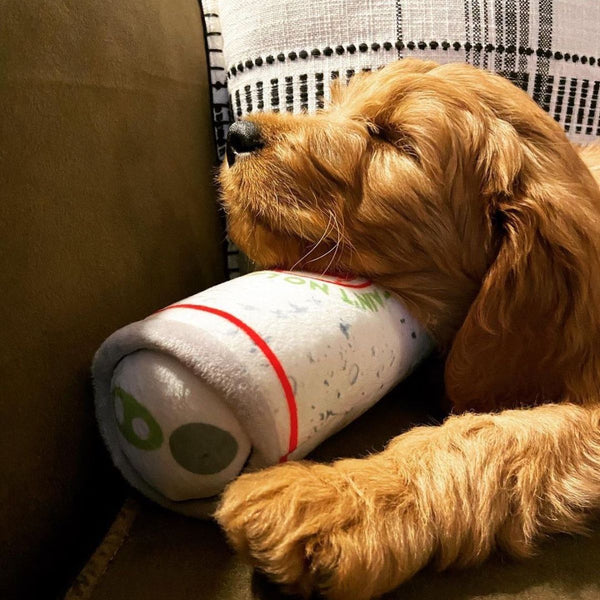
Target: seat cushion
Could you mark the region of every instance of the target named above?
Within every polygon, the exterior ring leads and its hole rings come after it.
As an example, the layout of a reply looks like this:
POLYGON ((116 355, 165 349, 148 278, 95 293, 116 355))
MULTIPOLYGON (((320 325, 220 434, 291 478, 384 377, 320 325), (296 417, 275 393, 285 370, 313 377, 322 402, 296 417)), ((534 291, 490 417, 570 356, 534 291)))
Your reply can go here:
MULTIPOLYGON (((91 593, 90 600, 162 600, 166 598, 181 600, 268 600, 282 597, 280 589, 255 572, 230 551, 220 530, 214 522, 194 520, 171 513, 140 499, 138 514, 127 539, 91 593)), ((600 553, 600 530, 589 537, 560 537, 547 541, 537 558, 522 562, 515 562, 505 557, 495 556, 477 569, 439 573, 427 569, 386 597, 390 600, 589 600, 600 599, 600 571, 597 566, 600 553)), ((431 423, 443 418, 444 407, 424 399, 441 397, 441 366, 433 358, 359 419, 324 443, 311 454, 310 458, 323 461, 345 456, 358 456, 368 451, 377 451, 393 436, 415 424, 431 423)), ((85 580, 79 580, 70 600, 75 600, 85 586, 85 580)))
MULTIPOLYGON (((242 562, 229 550, 217 525, 212 522, 191 520, 144 503, 127 540, 91 594, 90 600, 232 600, 268 600, 284 597, 279 589, 242 562)), ((600 553, 600 531, 587 538, 556 537, 544 545, 539 556, 524 562, 515 562, 496 556, 476 569, 438 573, 426 570, 384 598, 390 600, 597 600, 600 596, 600 573, 598 569, 598 557, 600 553)))

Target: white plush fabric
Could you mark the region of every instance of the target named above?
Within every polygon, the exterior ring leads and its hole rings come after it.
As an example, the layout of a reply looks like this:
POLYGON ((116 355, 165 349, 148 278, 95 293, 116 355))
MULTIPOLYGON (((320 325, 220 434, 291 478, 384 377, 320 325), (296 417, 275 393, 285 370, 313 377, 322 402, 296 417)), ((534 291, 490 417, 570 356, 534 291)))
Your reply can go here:
POLYGON ((252 469, 302 457, 328 437, 359 416, 408 374, 432 346, 426 334, 395 298, 365 280, 343 281, 311 274, 265 271, 240 277, 178 302, 142 321, 128 325, 111 335, 96 353, 92 369, 96 395, 96 412, 101 432, 116 465, 132 485, 152 499, 172 509, 199 517, 209 513, 216 494, 247 465, 252 469))

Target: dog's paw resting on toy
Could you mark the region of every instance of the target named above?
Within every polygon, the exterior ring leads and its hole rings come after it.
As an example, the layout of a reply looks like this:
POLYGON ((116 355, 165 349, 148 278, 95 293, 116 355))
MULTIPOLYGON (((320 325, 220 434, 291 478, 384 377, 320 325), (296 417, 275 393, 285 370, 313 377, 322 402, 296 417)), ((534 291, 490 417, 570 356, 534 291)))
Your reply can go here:
POLYGON ((315 115, 257 114, 249 118, 250 125, 234 127, 228 160, 220 174, 231 236, 259 265, 341 270, 369 277, 401 298, 445 354, 446 392, 458 415, 438 427, 415 429, 392 441, 385 452, 362 460, 342 461, 329 465, 286 465, 243 477, 228 488, 217 516, 234 545, 277 581, 345 600, 368 599, 396 586, 429 561, 440 567, 473 564, 486 558, 495 546, 524 557, 547 532, 580 532, 587 515, 600 506, 600 191, 593 175, 600 160, 599 150, 573 148, 558 124, 519 89, 506 80, 466 65, 436 63, 405 59, 333 89, 331 107, 315 115))
POLYGON ((243 475, 228 488, 216 516, 233 546, 260 570, 292 592, 298 592, 306 596, 316 590, 330 598, 344 600, 368 598, 392 588, 420 568, 429 556, 425 531, 416 531, 421 522, 411 484, 400 476, 390 456, 381 455, 367 460, 345 460, 329 465, 301 462, 274 467, 261 472, 243 475))
POLYGON ((432 560, 436 568, 473 565, 485 560, 496 546, 515 556, 526 557, 533 552, 538 536, 561 531, 581 532, 590 509, 597 505, 600 489, 600 408, 593 410, 571 405, 548 405, 529 410, 510 410, 494 415, 467 415, 451 417, 440 427, 418 427, 394 439, 383 452, 364 459, 344 459, 328 465, 305 462, 289 463, 241 476, 226 489, 216 516, 234 548, 275 581, 306 596, 316 590, 332 600, 367 600, 394 588, 432 560))

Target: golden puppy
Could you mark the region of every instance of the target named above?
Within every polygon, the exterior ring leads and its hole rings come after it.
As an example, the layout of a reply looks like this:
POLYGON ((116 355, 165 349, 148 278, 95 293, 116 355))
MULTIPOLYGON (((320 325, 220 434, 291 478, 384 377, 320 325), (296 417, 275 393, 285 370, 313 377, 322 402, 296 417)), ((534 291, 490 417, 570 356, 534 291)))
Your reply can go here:
POLYGON ((554 532, 581 532, 589 514, 600 505, 600 190, 589 168, 600 163, 599 149, 579 151, 569 143, 559 125, 507 80, 462 64, 444 65, 407 59, 333 89, 332 106, 316 115, 259 114, 232 129, 229 154, 221 179, 231 237, 262 266, 350 272, 367 276, 397 294, 446 353, 446 390, 457 414, 440 426, 415 428, 391 441, 384 452, 359 460, 341 460, 332 464, 290 463, 242 476, 228 487, 216 516, 232 544, 273 579, 308 594, 314 589, 335 600, 369 599, 393 588, 430 562, 440 567, 477 564, 499 547, 516 556, 527 556, 541 537, 554 532))

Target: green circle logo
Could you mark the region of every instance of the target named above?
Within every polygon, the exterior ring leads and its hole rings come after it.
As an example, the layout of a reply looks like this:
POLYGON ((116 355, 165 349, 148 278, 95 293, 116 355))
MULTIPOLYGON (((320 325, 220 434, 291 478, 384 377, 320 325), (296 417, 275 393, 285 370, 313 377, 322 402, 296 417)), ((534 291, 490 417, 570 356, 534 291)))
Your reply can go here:
POLYGON ((130 394, 119 387, 115 387, 113 391, 114 397, 114 409, 118 427, 121 433, 128 442, 137 448, 143 450, 156 450, 163 444, 163 434, 159 425, 147 408, 142 405, 130 394))
POLYGON ((185 469, 195 474, 208 475, 216 474, 226 468, 234 459, 238 450, 237 440, 228 432, 213 425, 202 423, 188 423, 177 428, 171 435, 169 441, 171 452, 175 460, 185 469))

